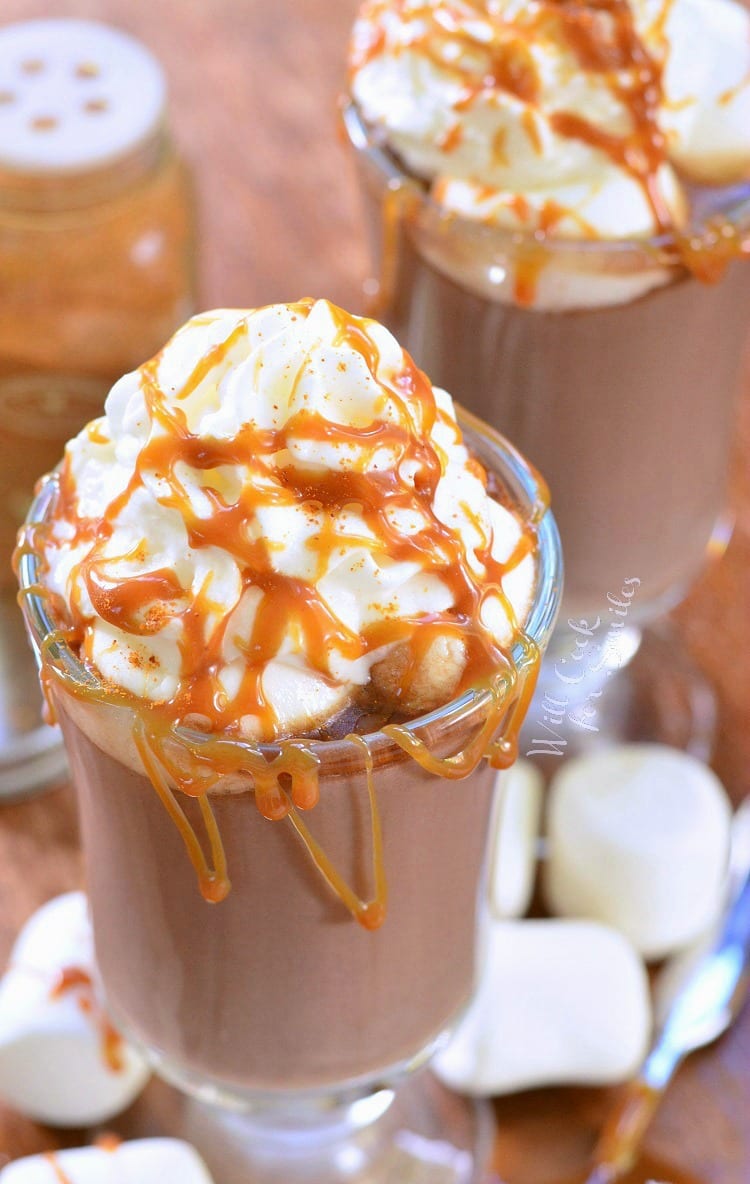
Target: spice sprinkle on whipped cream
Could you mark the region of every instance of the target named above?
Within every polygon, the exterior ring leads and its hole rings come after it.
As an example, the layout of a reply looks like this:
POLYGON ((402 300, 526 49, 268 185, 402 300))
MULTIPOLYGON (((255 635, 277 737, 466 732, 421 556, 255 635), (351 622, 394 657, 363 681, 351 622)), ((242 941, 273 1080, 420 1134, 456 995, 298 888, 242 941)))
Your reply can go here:
POLYGON ((114 384, 101 419, 93 421, 67 446, 52 524, 44 540, 44 581, 82 659, 109 688, 161 708, 168 719, 255 742, 311 734, 351 708, 403 719, 434 709, 503 664, 529 610, 535 581, 534 542, 511 509, 489 494, 485 472, 463 443, 450 397, 432 386, 386 329, 373 320, 351 316, 323 299, 251 310, 217 310, 192 318, 152 360, 114 384))
POLYGON ((726 186, 750 178, 750 13, 734 0, 364 0, 354 27, 349 56, 350 91, 366 123, 376 129, 414 177, 425 182, 441 209, 481 222, 548 236, 591 239, 643 237, 684 227, 691 216, 684 181, 726 186))

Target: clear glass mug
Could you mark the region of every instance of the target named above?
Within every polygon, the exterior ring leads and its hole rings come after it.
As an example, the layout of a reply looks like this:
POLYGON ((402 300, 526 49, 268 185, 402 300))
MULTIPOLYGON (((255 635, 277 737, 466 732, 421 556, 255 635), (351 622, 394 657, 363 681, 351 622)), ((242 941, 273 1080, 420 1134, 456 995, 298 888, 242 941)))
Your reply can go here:
MULTIPOLYGON (((25 619, 34 650, 53 668, 47 677, 59 713, 78 793, 98 966, 114 1020, 147 1051, 160 1075, 201 1100, 242 1112, 241 1128, 222 1126, 218 1137, 194 1107, 191 1134, 225 1181, 386 1180, 398 1169, 404 1179, 475 1180, 480 1162, 465 1171, 479 1127, 423 1074, 396 1092, 396 1083, 427 1061, 470 999, 475 977, 485 849, 496 774, 485 761, 459 783, 428 772, 382 731, 367 737, 388 887, 388 912, 383 926, 372 933, 354 922, 317 873, 290 826, 261 817, 249 781, 232 793, 212 794, 212 808, 225 844, 232 890, 226 900, 211 906, 201 899, 180 837, 148 779, 116 760, 116 746, 106 741, 108 713, 123 709, 96 702, 98 738, 75 708, 95 682, 66 645, 38 583, 38 564, 32 545, 22 549, 19 565, 25 619), (461 1174, 439 1176, 393 1141, 405 1127, 418 1139, 456 1140, 461 1174), (245 1142, 235 1178, 226 1157, 239 1128, 245 1142)), ((543 482, 503 438, 469 416, 462 418, 467 445, 499 479, 538 541, 537 583, 526 631, 530 644, 516 643, 513 660, 521 666, 546 645, 556 618, 562 577, 560 545, 543 482)), ((309 813, 309 830, 343 875, 363 896, 372 890, 372 830, 364 745, 348 739, 312 744, 319 762, 320 801, 309 813)), ((465 748, 499 704, 486 689, 477 689, 405 728, 413 738, 429 739, 430 749, 448 755, 465 748)), ((41 487, 28 522, 44 522, 54 491, 54 478, 41 487)), ((196 801, 185 797, 185 813, 198 820, 196 801)))
MULTIPOLYGON (((599 644, 606 633, 608 658, 594 653, 583 697, 601 694, 601 677, 625 667, 640 645, 642 628, 680 601, 710 553, 720 553, 731 534, 726 495, 735 408, 750 335, 750 262, 739 254, 750 254, 750 181, 722 194, 726 252, 737 256, 707 284, 689 272, 669 237, 647 241, 540 240, 442 212, 418 181, 407 175, 351 103, 345 103, 344 126, 355 151, 381 280, 377 313, 427 372, 466 406, 512 438, 548 480, 565 553, 566 585, 561 618, 599 622, 599 644), (629 627, 614 634, 607 628, 618 607, 629 627)), ((678 652, 672 637, 640 681, 651 686, 678 652)), ((550 648, 557 658, 569 657, 577 638, 561 626, 550 648)), ((695 268, 713 269, 710 252, 697 250, 695 268)), ((550 690, 561 702, 566 693, 564 680, 552 679, 550 690)), ((661 716, 657 691, 644 715, 661 716)), ((710 213, 711 194, 695 195, 710 213)))

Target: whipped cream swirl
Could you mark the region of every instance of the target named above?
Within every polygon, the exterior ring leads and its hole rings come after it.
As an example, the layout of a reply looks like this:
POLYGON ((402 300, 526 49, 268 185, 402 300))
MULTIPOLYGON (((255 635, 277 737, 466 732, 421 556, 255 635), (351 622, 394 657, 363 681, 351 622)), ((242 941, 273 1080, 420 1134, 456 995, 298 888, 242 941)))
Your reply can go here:
POLYGON ((502 660, 528 610, 534 585, 534 553, 514 514, 487 493, 485 473, 463 444, 450 396, 432 387, 386 329, 319 300, 248 310, 219 310, 192 318, 153 360, 114 384, 104 413, 68 445, 54 521, 45 547, 46 579, 76 637, 82 656, 108 684, 141 701, 162 704, 171 718, 259 741, 309 732, 364 696, 364 702, 402 712, 436 706, 472 677, 502 660))
POLYGON ((435 198, 445 210, 506 228, 566 238, 631 238, 685 225, 689 207, 678 175, 720 185, 750 178, 750 14, 734 0, 614 0, 599 4, 568 0, 365 0, 352 34, 349 88, 366 122, 379 130, 412 174, 432 185, 435 198))

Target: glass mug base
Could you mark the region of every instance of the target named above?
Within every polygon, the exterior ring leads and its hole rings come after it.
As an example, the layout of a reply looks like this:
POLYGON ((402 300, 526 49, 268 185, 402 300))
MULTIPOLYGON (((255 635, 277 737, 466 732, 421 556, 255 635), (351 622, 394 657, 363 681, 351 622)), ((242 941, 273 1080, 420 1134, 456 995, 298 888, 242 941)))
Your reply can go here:
MULTIPOLYGON (((341 1107, 338 1097, 331 1095, 328 1121, 322 1108, 315 1126, 281 1125, 269 1117, 235 1113, 195 1098, 172 1096, 162 1098, 164 1118, 158 1133, 186 1139, 197 1148, 215 1179, 223 1184, 395 1184, 485 1184, 489 1179, 495 1124, 491 1103, 459 1096, 444 1088, 428 1070, 404 1080, 397 1089, 381 1088, 341 1107)), ((136 1106, 126 1136, 143 1135, 136 1106)), ((147 1133, 155 1133, 150 1120, 147 1133)))

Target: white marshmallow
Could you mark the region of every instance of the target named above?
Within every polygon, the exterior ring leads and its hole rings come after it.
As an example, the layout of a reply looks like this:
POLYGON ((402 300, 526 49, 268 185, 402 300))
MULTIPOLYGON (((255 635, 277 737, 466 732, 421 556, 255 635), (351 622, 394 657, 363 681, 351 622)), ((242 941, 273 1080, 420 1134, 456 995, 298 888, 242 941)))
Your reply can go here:
POLYGON ((68 1184, 212 1184, 212 1180, 202 1160, 190 1145, 178 1139, 154 1138, 122 1143, 111 1150, 98 1147, 89 1147, 60 1151, 53 1155, 36 1155, 13 1162, 0 1173, 0 1184, 59 1184, 62 1174, 68 1184))
POLYGON ((626 1079, 634 1073, 645 1055, 651 1030, 650 998, 645 970, 635 951, 618 932, 596 923, 549 920, 497 922, 487 927, 485 961, 476 995, 449 1042, 433 1061, 433 1068, 448 1086, 473 1095, 499 1094, 550 1084, 607 1084, 626 1079))
POLYGON ((492 823, 489 859, 488 893, 491 912, 498 919, 522 916, 528 909, 534 885, 543 793, 543 777, 531 762, 521 758, 508 770, 498 775, 492 823))
POLYGON ((0 984, 0 1095, 12 1106, 37 1121, 56 1126, 86 1126, 105 1121, 126 1108, 143 1089, 150 1072, 142 1056, 124 1041, 117 1044, 119 1067, 113 1068, 107 1061, 104 1045, 106 1021, 96 984, 92 935, 84 893, 74 892, 53 899, 35 913, 20 934, 12 953, 9 967, 0 984), (75 968, 91 980, 54 994, 63 970, 75 968))
POLYGON ((551 783, 549 813, 549 855, 544 877, 545 893, 550 910, 561 915, 598 919, 619 928, 646 958, 659 958, 691 943, 713 922, 721 906, 729 851, 731 807, 719 780, 706 766, 683 752, 660 745, 618 746, 566 764, 551 783))

